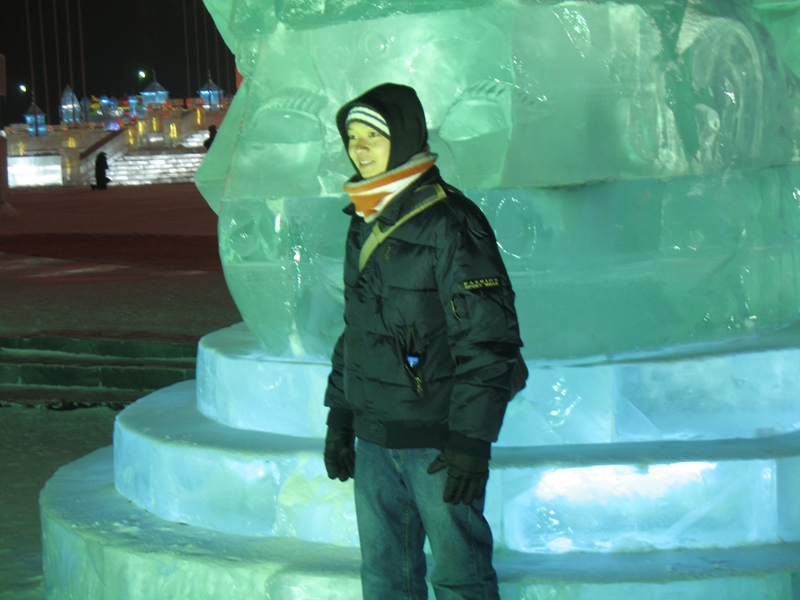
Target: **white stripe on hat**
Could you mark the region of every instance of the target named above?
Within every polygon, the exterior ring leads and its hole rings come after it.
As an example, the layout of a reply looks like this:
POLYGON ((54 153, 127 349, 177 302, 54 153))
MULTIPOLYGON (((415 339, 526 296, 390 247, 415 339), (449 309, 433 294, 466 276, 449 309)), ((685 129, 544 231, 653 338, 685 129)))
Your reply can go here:
POLYGON ((390 135, 388 125, 383 117, 376 111, 370 108, 363 106, 356 106, 349 111, 346 120, 346 124, 352 121, 359 121, 364 123, 375 129, 389 139, 390 135))

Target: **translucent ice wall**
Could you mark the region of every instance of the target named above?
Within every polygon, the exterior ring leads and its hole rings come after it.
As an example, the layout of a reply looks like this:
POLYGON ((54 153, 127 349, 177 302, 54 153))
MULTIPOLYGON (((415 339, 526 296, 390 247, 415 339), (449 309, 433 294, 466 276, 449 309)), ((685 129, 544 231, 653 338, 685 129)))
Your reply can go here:
POLYGON ((245 79, 197 176, 198 186, 219 217, 220 251, 229 289, 246 323, 268 352, 278 356, 328 357, 341 328, 341 264, 347 219, 340 211, 348 202, 340 186, 353 173, 334 125, 337 107, 374 85, 390 80, 415 87, 426 109, 432 149, 445 178, 479 203, 493 224, 514 282, 527 359, 568 359, 641 351, 656 347, 730 341, 794 325, 798 319, 798 227, 800 216, 800 169, 793 163, 798 155, 798 56, 792 43, 799 22, 797 2, 763 3, 740 0, 537 2, 518 0, 388 0, 378 3, 343 0, 205 0, 245 79))

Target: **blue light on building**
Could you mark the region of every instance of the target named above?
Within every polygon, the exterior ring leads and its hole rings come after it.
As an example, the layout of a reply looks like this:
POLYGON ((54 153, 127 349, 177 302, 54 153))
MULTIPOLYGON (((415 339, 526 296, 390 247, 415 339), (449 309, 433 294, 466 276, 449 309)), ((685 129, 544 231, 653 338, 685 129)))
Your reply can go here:
POLYGON ((28 130, 31 136, 42 136, 48 134, 48 129, 46 123, 46 114, 33 102, 24 115, 25 120, 28 126, 28 130))
POLYGON ((224 96, 224 91, 216 84, 212 80, 209 75, 209 78, 205 84, 198 90, 198 93, 203 100, 205 109, 211 111, 219 110, 221 106, 221 102, 224 96))
POLYGON ((69 124, 74 123, 79 123, 83 121, 80 103, 78 98, 69 85, 68 84, 65 88, 61 98, 60 109, 59 108, 61 122, 69 124))
POLYGON ((139 98, 135 95, 128 95, 129 115, 130 118, 137 118, 146 113, 139 104, 139 98))
POLYGON ((169 92, 160 84, 155 79, 141 92, 142 102, 143 106, 147 109, 155 108, 157 105, 166 103, 169 98, 169 92))

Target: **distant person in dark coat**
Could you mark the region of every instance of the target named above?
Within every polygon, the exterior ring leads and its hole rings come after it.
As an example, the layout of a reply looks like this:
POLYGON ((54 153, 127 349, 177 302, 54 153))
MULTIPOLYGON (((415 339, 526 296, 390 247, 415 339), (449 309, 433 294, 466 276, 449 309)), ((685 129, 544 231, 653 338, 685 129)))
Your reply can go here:
POLYGON ((102 190, 107 189, 107 184, 111 181, 106 174, 109 168, 107 160, 107 156, 105 152, 101 152, 96 156, 95 167, 95 175, 96 183, 91 185, 93 192, 95 189, 102 190))
POLYGON ((208 150, 211 146, 214 140, 217 133, 217 126, 213 125, 208 126, 209 136, 203 143, 204 147, 208 150))

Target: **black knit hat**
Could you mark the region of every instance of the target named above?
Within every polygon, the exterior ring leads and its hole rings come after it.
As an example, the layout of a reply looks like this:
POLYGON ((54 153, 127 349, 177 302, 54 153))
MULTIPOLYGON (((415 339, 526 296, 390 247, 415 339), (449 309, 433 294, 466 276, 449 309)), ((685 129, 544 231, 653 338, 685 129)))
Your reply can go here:
POLYGON ((391 170, 401 165, 414 155, 426 149, 428 137, 423 107, 414 89, 408 86, 392 83, 385 83, 373 88, 342 106, 337 113, 337 125, 345 147, 348 147, 347 121, 351 110, 357 107, 364 107, 377 113, 386 123, 391 134, 391 147, 387 170, 391 170))

